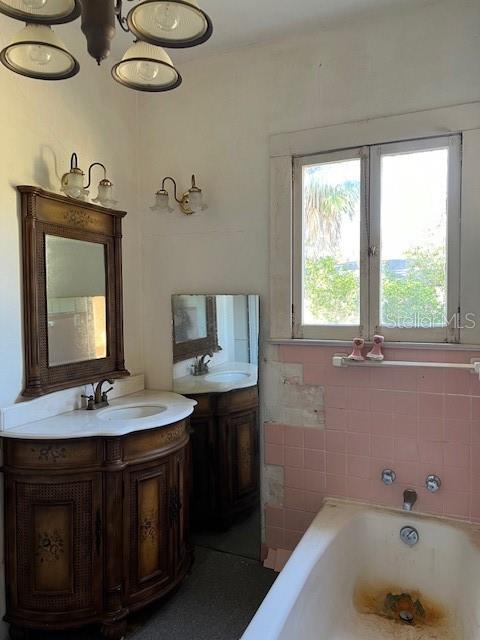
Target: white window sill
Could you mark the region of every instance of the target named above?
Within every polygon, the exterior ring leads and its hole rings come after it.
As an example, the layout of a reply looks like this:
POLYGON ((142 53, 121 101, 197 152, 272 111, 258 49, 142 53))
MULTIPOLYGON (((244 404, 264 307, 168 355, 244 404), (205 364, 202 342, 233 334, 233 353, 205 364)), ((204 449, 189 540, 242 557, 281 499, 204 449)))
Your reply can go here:
MULTIPOLYGON (((435 350, 470 351, 480 351, 480 345, 468 344, 446 343, 427 343, 405 342, 384 342, 384 348, 409 349, 435 350)), ((270 344, 276 345, 315 346, 323 346, 330 347, 347 348, 352 346, 352 341, 328 340, 300 339, 295 339, 271 338, 266 341, 270 344)), ((366 345, 370 342, 366 340, 366 345)))

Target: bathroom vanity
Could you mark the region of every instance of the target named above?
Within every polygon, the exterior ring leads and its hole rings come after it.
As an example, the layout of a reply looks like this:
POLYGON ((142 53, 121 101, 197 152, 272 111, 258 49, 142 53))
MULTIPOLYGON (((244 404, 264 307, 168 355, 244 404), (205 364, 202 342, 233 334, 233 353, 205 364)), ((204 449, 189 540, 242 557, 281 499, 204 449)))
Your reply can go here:
MULTIPOLYGON (((206 295, 175 295, 172 300, 173 318, 174 390, 195 400, 197 404, 192 415, 191 455, 192 465, 191 524, 194 531, 227 531, 235 523, 243 522, 259 507, 259 431, 258 418, 259 410, 258 387, 258 295, 206 295)), ((243 536, 255 535, 256 524, 252 524, 252 529, 244 529, 243 536)))
POLYGON ((101 622, 104 637, 118 640, 125 634, 127 615, 168 593, 183 579, 191 564, 191 553, 187 544, 189 475, 188 455, 189 433, 188 421, 194 402, 172 393, 144 392, 113 401, 110 408, 93 412, 79 410, 4 431, 4 465, 5 483, 7 620, 11 625, 11 638, 28 638, 28 629, 52 630, 73 628, 101 622))

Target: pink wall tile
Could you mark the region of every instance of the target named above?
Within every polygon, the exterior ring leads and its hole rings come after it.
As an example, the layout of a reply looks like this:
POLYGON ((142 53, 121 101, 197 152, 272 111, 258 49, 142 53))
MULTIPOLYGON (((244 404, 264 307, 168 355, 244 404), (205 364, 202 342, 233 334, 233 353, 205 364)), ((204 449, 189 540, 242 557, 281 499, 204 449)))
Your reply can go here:
POLYGON ((346 449, 347 453, 355 455, 366 456, 371 456, 371 438, 369 433, 346 433, 346 449))
POLYGON ((371 455, 375 458, 393 458, 393 437, 375 436, 371 436, 371 455))
POLYGON ((304 428, 304 442, 305 448, 312 449, 325 450, 325 430, 316 429, 310 428, 304 428))
POLYGON ((326 478, 326 494, 330 496, 339 497, 345 497, 349 494, 347 494, 346 476, 331 475, 327 473, 326 478))
POLYGON ((306 363, 303 367, 303 379, 305 384, 310 385, 319 385, 326 384, 329 379, 327 375, 325 366, 321 364, 306 363))
POLYGON ((285 456, 284 454, 285 450, 282 445, 272 444, 267 443, 265 446, 265 463, 271 465, 278 465, 282 466, 285 462, 285 456))
POLYGON ((444 396, 441 394, 427 394, 421 393, 419 396, 419 416, 422 418, 443 418, 445 410, 444 407, 444 396))
MULTIPOLYGON (((427 368, 407 369, 337 369, 330 363, 335 348, 292 346, 280 347, 281 361, 303 364, 305 383, 319 386, 319 397, 323 392, 325 403, 325 429, 294 427, 273 423, 265 423, 265 462, 284 466, 284 488, 283 505, 266 508, 266 537, 268 545, 275 548, 293 549, 325 496, 343 497, 401 508, 404 488, 413 487, 419 493, 415 510, 470 519, 480 523, 480 388, 480 382, 468 372, 427 368), (433 495, 425 489, 425 477, 434 472, 442 478, 442 489, 433 495), (393 468, 398 476, 395 484, 389 488, 380 481, 383 468, 393 468)), ((390 348, 385 351, 388 359, 428 360, 440 362, 466 362, 477 353, 448 351, 443 349, 425 351, 390 348)))
POLYGON ((304 482, 305 489, 307 489, 311 491, 322 492, 325 490, 325 473, 322 471, 307 469, 305 469, 304 482))
POLYGON ((289 467, 285 467, 284 474, 284 482, 286 487, 297 489, 304 489, 304 470, 296 468, 289 467))
POLYGON ((446 395, 445 400, 445 414, 447 418, 452 418, 470 420, 472 411, 472 404, 470 396, 454 395, 446 395))
POLYGON ((272 423, 265 423, 264 429, 265 437, 265 442, 274 444, 284 445, 284 426, 280 424, 272 423))
POLYGON ((305 492, 302 490, 285 487, 284 492, 284 503, 285 507, 291 508, 295 509, 306 510, 305 492))
POLYGON ((471 443, 471 423, 469 420, 451 419, 447 419, 445 423, 445 438, 446 442, 456 442, 471 443))
POLYGON ((370 478, 370 457, 366 456, 358 456, 348 455, 346 459, 347 469, 346 474, 350 476, 357 478, 370 478))
POLYGON ((291 447, 285 447, 285 465, 289 467, 295 467, 304 468, 304 452, 303 448, 291 447))
POLYGON ((286 426, 285 429, 285 445, 293 447, 303 447, 304 443, 304 432, 303 428, 297 427, 290 427, 286 426))
POLYGON ((346 455, 342 453, 326 452, 326 468, 327 474, 340 475, 344 476, 346 473, 346 455))
POLYGON ((325 469, 325 453, 322 451, 313 450, 305 449, 304 454, 304 465, 305 469, 324 471, 325 469))
POLYGON ((328 386, 328 384, 325 388, 325 402, 328 407, 333 408, 339 408, 344 409, 347 405, 347 388, 340 386, 328 386))
POLYGON ((444 423, 442 418, 420 418, 418 424, 418 435, 421 440, 436 442, 442 442, 444 438, 444 423))
POLYGON ((345 452, 346 448, 346 433, 332 430, 326 430, 326 448, 327 452, 345 452))
POLYGON ((267 527, 275 527, 280 528, 285 526, 285 512, 283 508, 267 505, 265 508, 265 519, 267 527))

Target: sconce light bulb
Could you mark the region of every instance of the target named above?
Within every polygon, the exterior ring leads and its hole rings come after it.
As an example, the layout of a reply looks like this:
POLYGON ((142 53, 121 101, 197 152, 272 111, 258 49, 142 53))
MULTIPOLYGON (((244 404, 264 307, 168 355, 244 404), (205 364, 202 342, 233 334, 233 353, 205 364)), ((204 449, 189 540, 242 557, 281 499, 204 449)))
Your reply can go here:
POLYGON ((162 2, 155 10, 154 19, 159 28, 165 31, 170 32, 177 28, 179 23, 178 12, 176 8, 172 4, 168 2, 162 2))
POLYGON ((24 6, 31 10, 37 10, 42 8, 47 5, 48 0, 23 0, 23 2, 24 6))
POLYGON ((150 82, 154 80, 157 76, 159 72, 159 65, 153 62, 142 60, 137 63, 136 70, 141 79, 146 82, 150 82))
POLYGON ((34 44, 29 46, 28 51, 28 55, 30 60, 34 63, 39 66, 43 66, 48 65, 51 59, 52 55, 48 48, 38 44, 34 44))

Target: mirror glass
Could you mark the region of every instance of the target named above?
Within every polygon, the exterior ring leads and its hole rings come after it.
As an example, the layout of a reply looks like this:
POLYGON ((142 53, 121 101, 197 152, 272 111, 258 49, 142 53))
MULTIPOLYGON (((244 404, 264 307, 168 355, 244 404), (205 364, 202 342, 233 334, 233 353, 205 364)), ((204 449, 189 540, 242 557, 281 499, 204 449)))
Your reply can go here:
POLYGON ((180 344, 207 337, 207 306, 206 304, 207 296, 185 295, 179 295, 173 297, 174 337, 175 344, 180 344))
POLYGON ((231 409, 215 414, 220 395, 258 386, 259 330, 259 295, 173 295, 172 300, 173 334, 173 389, 178 393, 195 398, 198 404, 191 418, 192 433, 191 439, 192 487, 190 522, 190 539, 193 544, 259 560, 261 543, 261 525, 259 501, 259 490, 250 493, 249 485, 258 487, 260 471, 258 452, 258 401, 253 393, 253 404, 231 409), (236 514, 227 524, 223 521, 221 486, 230 484, 237 488, 232 491, 237 493, 236 514), (229 453, 223 451, 221 442, 228 442, 229 453), (225 480, 221 473, 227 474, 232 480, 225 480), (249 505, 245 510, 241 504, 243 500, 249 505), (211 504, 217 504, 212 513, 211 504), (235 467, 226 471, 227 466, 235 467))
POLYGON ((106 278, 105 245, 52 235, 45 235, 45 242, 48 345, 48 367, 105 358, 107 355, 106 278))

